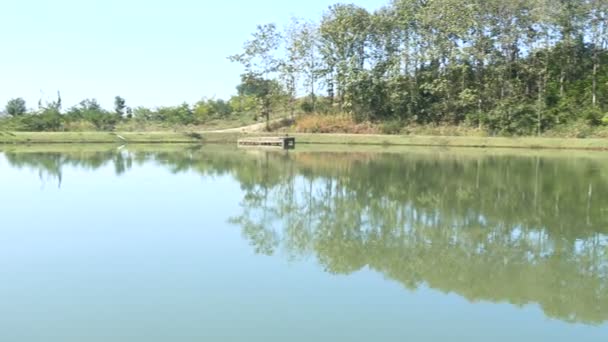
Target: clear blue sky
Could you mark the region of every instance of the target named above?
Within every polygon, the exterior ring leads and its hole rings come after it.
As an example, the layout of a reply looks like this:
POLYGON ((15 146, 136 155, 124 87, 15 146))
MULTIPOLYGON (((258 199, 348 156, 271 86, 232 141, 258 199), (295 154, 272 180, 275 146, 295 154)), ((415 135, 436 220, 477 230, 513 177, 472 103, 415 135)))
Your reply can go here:
MULTIPOLYGON (((61 91, 64 107, 74 105, 84 98, 95 98, 106 107, 112 107, 114 95, 126 97, 128 105, 160 106, 195 102, 203 97, 225 98, 234 93, 234 87, 238 83, 241 67, 228 61, 227 56, 240 52, 243 43, 259 24, 274 22, 282 27, 294 16, 317 20, 328 6, 337 2, 330 0, 287 1, 283 0, 216 0, 212 1, 190 0, 95 0, 1 0, 0 5, 0 96, 0 109, 9 98, 24 97, 30 107, 35 107, 42 93, 47 100, 54 98, 57 91, 61 91)), ((386 4, 389 0, 352 0, 356 4, 372 10, 386 4)))

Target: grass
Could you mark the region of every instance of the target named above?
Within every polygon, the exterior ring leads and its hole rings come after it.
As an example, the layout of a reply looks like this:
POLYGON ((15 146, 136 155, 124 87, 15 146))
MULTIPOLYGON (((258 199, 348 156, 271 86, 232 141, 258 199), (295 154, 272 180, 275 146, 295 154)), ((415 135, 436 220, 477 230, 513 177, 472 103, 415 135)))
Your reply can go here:
MULTIPOLYGON (((482 148, 514 148, 537 149, 570 149, 593 150, 608 150, 608 139, 591 138, 589 139, 526 137, 513 138, 507 137, 446 136, 421 136, 399 135, 363 134, 329 134, 295 133, 290 135, 296 137, 297 144, 354 145, 403 146, 473 147, 482 148)), ((255 136, 274 135, 270 133, 243 134, 237 133, 183 132, 39 132, 0 132, 0 143, 9 144, 55 144, 78 143, 112 143, 116 144, 139 143, 235 143, 241 137, 246 136, 250 137, 255 136)))
POLYGON ((608 139, 575 139, 531 137, 520 138, 500 137, 451 136, 411 136, 407 135, 333 134, 322 135, 308 134, 294 134, 297 138, 297 143, 334 144, 348 144, 352 145, 363 144, 371 145, 424 146, 459 147, 471 147, 484 148, 488 147, 499 148, 556 149, 577 149, 608 150, 608 139))
POLYGON ((246 115, 235 116, 219 119, 217 118, 211 119, 200 125, 184 125, 156 122, 151 122, 132 120, 119 123, 115 128, 115 131, 124 132, 159 132, 170 131, 174 132, 195 131, 207 131, 227 129, 251 125, 256 123, 251 115, 245 116, 246 115))
MULTIPOLYGON (((355 121, 352 116, 342 114, 336 115, 309 114, 297 117, 295 124, 285 131, 296 133, 338 133, 347 134, 351 133, 360 134, 390 134, 416 136, 444 136, 451 137, 460 136, 465 137, 518 136, 504 132, 492 134, 485 128, 463 124, 459 125, 447 124, 418 124, 411 122, 406 122, 394 119, 378 122, 371 122, 367 121, 359 122, 355 121)), ((543 132, 543 137, 568 138, 608 138, 608 122, 604 125, 591 126, 584 120, 567 123, 569 124, 558 125, 549 130, 543 132)))
POLYGON ((123 143, 127 142, 132 143, 188 143, 201 141, 187 132, 123 132, 119 133, 107 132, 0 132, 0 143, 40 143, 44 144, 63 143, 123 143))

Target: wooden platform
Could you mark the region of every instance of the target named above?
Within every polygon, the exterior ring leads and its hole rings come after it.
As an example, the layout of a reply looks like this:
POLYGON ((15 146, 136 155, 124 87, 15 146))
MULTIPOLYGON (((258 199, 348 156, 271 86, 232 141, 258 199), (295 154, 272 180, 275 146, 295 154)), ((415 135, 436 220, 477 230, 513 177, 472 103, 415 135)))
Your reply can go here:
POLYGON ((291 149, 295 148, 295 137, 257 137, 255 138, 244 138, 238 140, 238 146, 243 147, 249 146, 270 147, 279 147, 285 149, 291 149))

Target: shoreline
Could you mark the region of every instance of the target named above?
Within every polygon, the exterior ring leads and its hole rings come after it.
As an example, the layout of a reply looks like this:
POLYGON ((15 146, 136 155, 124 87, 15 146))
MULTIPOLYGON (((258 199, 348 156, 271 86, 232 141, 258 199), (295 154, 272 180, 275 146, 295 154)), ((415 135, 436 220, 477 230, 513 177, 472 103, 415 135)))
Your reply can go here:
MULTIPOLYGON (((399 146, 483 148, 540 149, 575 150, 587 150, 608 151, 608 139, 596 138, 587 138, 583 139, 569 138, 533 137, 487 137, 465 136, 421 136, 399 135, 353 134, 291 133, 288 135, 296 138, 296 144, 327 145, 358 145, 399 146)), ((236 144, 237 140, 244 137, 279 136, 283 134, 271 133, 206 132, 0 132, 0 145, 5 144, 76 144, 99 143, 126 144, 150 144, 217 143, 236 144)))

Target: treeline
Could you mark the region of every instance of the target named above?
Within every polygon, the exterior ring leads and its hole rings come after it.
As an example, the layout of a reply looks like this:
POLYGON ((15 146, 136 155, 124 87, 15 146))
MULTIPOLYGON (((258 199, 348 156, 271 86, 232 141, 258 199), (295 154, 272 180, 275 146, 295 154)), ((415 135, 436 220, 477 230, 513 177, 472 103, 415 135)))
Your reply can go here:
POLYGON ((65 110, 63 109, 61 96, 58 92, 56 100, 44 104, 40 101, 36 109, 28 109, 25 99, 19 98, 9 100, 4 109, 6 116, 0 123, 0 128, 22 131, 71 131, 104 130, 112 131, 120 124, 140 123, 147 124, 155 123, 170 125, 202 125, 212 120, 220 120, 242 115, 248 115, 255 112, 256 108, 255 99, 245 96, 234 96, 228 101, 220 99, 204 99, 192 105, 186 103, 176 106, 167 106, 154 108, 138 107, 132 108, 128 106, 126 100, 119 96, 115 96, 113 109, 109 110, 102 107, 96 99, 84 99, 80 103, 65 110))
POLYGON ((295 98, 306 97, 305 108, 310 111, 327 111, 327 107, 317 108, 317 99, 329 100, 331 112, 347 113, 357 120, 383 121, 393 120, 401 123, 467 125, 480 128, 495 134, 539 134, 556 126, 579 122, 594 126, 608 123, 608 0, 395 0, 374 13, 352 4, 337 4, 327 9, 318 24, 295 19, 283 32, 274 24, 260 25, 244 46, 244 52, 229 58, 244 65, 242 91, 257 98, 265 115, 269 113, 274 94, 279 88, 289 95, 291 112, 295 111, 295 98))

